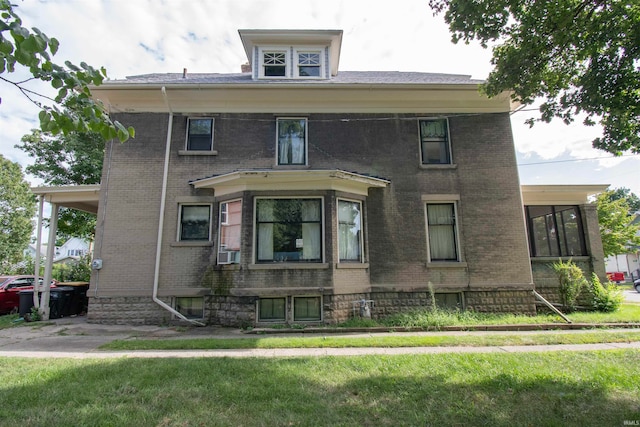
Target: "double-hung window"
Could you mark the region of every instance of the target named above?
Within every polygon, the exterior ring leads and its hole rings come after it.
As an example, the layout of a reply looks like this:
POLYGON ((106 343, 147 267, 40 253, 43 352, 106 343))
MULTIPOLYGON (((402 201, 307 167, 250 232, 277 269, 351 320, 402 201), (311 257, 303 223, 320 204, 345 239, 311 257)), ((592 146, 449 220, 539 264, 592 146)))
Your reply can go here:
POLYGON ((307 165, 307 118, 277 118, 277 165, 307 165))
POLYGON ((236 200, 220 203, 219 240, 218 264, 236 264, 240 262, 241 236, 241 220, 242 200, 236 200))
POLYGON ((287 50, 265 50, 261 52, 262 56, 262 65, 263 67, 262 72, 264 77, 287 77, 287 50))
POLYGON ((427 215, 427 229, 429 248, 429 257, 431 262, 444 261, 459 261, 459 257, 457 241, 457 229, 454 203, 429 203, 426 205, 427 215))
POLYGON ((563 256, 580 256, 587 255, 582 225, 578 206, 527 206, 526 210, 531 256, 536 257, 550 256, 554 257, 563 256))
POLYGON ((180 205, 180 212, 179 241, 206 241, 210 240, 211 209, 211 205, 185 205, 180 205))
POLYGON ((320 78, 322 75, 322 56, 321 51, 312 51, 296 50, 295 56, 297 60, 296 69, 296 77, 305 78, 320 78))
POLYGON ((344 200, 338 199, 338 235, 339 257, 339 262, 362 262, 362 211, 360 202, 344 200))
POLYGON ((448 124, 447 119, 425 119, 419 120, 420 136, 421 160, 422 164, 427 165, 432 165, 451 164, 451 159, 448 124))
POLYGON ((318 198, 288 199, 274 199, 258 198, 256 202, 256 258, 258 263, 273 262, 322 262, 322 200, 318 198))
POLYGON ((213 147, 213 136, 214 122, 213 118, 188 118, 187 132, 186 151, 211 151, 213 147))

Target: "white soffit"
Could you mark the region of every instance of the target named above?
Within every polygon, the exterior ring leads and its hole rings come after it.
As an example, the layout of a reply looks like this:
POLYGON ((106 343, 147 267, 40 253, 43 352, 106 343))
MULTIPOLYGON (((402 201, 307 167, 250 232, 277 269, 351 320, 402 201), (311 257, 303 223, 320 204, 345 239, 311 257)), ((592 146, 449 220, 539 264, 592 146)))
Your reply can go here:
POLYGON ((39 187, 32 187, 31 192, 38 196, 43 196, 45 201, 56 204, 60 206, 79 210, 95 214, 97 213, 98 209, 100 194, 100 185, 79 185, 77 186, 39 187))
POLYGON ((570 205, 585 204, 590 202, 589 198, 605 191, 610 186, 607 184, 596 184, 592 185, 522 185, 521 187, 523 202, 524 205, 570 205))
POLYGON ((213 188, 217 197, 243 191, 255 191, 292 190, 296 191, 315 190, 332 190, 367 196, 369 188, 385 188, 391 181, 339 170, 253 170, 251 171, 238 171, 227 174, 195 180, 189 183, 196 188, 213 188))

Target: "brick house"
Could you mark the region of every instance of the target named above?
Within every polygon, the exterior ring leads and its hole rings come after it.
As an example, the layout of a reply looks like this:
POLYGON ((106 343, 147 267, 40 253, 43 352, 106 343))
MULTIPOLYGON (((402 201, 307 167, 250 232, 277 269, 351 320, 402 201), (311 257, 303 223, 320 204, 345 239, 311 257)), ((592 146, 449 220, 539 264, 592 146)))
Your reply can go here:
POLYGON ((547 264, 561 256, 574 256, 586 270, 604 274, 595 210, 587 202, 588 196, 602 190, 601 186, 520 187, 509 115, 513 108, 508 93, 489 100, 478 92, 479 81, 468 76, 405 72, 338 72, 342 30, 239 30, 249 63, 239 74, 151 74, 110 81, 92 91, 119 122, 136 127, 136 138, 123 144, 108 142, 100 191, 94 258, 102 263, 92 276, 88 320, 107 323, 160 323, 178 317, 209 324, 239 326, 281 323, 337 323, 364 309, 376 317, 430 305, 430 287, 439 305, 481 310, 535 314, 534 277, 539 276, 542 294, 555 295, 547 264))

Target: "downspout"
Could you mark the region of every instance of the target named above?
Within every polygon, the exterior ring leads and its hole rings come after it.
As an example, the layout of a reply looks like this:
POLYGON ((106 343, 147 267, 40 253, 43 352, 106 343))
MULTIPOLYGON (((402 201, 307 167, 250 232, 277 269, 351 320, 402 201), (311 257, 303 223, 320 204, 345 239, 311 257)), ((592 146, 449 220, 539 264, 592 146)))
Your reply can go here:
POLYGON ((167 133, 163 177, 160 209, 158 229, 154 276, 153 289, 152 297, 154 302, 181 319, 198 326, 205 326, 204 324, 193 319, 189 319, 169 305, 158 298, 158 294, 161 254, 166 200, 168 176, 170 152, 170 147, 172 131, 173 115, 164 85, 161 89, 163 97, 169 111, 169 120, 167 133))

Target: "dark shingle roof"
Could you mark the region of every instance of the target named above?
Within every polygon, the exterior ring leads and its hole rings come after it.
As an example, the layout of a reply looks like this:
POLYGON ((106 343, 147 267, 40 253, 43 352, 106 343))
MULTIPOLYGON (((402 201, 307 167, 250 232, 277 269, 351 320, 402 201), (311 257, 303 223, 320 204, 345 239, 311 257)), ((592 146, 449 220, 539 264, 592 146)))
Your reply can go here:
POLYGON ((414 84, 418 85, 425 84, 481 84, 484 80, 471 79, 470 75, 388 71, 343 71, 330 79, 315 80, 309 79, 268 79, 252 80, 251 75, 247 73, 226 74, 208 73, 200 73, 188 74, 185 79, 181 73, 152 74, 129 76, 123 80, 112 80, 105 83, 110 85, 127 84, 147 84, 151 85, 180 84, 188 85, 193 84, 246 84, 259 85, 282 84, 307 84, 311 85, 344 84, 414 84))

